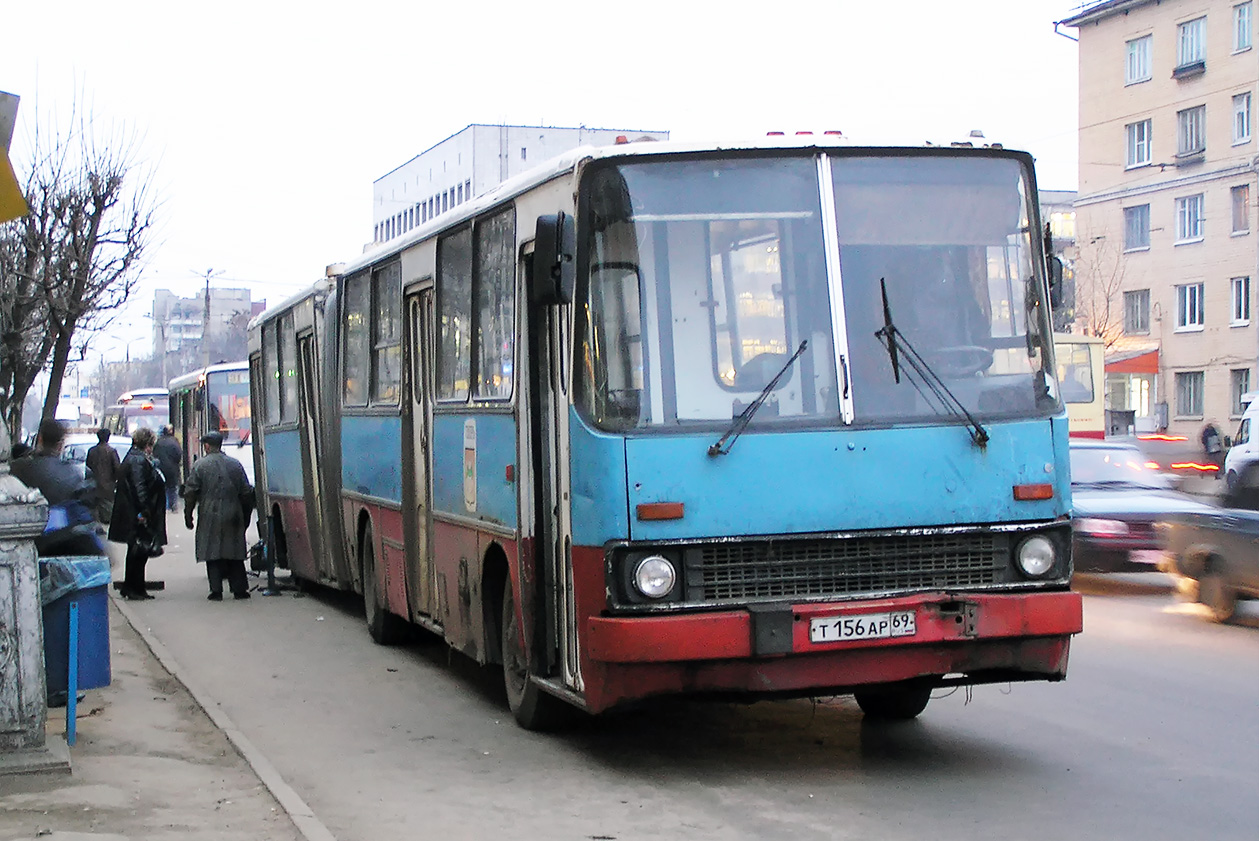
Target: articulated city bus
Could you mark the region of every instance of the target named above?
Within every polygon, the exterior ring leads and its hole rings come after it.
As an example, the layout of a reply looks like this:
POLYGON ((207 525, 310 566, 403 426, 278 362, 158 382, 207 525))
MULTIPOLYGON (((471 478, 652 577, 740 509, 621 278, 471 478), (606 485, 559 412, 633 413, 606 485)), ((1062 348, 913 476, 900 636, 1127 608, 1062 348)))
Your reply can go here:
POLYGON ((1105 417, 1105 347, 1103 338, 1057 332, 1054 336, 1058 377, 1061 387, 1061 397, 1067 408, 1070 433, 1072 437, 1104 439, 1106 430, 1105 417))
POLYGON ((170 420, 183 452, 184 461, 182 469, 184 479, 201 451, 200 439, 206 432, 217 431, 224 435, 223 453, 241 462, 250 481, 255 481, 255 463, 252 432, 251 396, 248 361, 212 364, 173 378, 169 383, 170 420))
POLYGON ((686 693, 747 698, 849 694, 872 717, 913 718, 937 687, 1065 678, 1071 636, 1082 629, 1081 598, 1070 591, 1068 425, 1054 365, 1050 291, 1031 156, 1003 149, 836 147, 789 141, 737 148, 654 143, 579 149, 361 257, 251 322, 250 366, 258 391, 259 497, 279 560, 299 579, 363 593, 368 630, 378 643, 394 642, 407 621, 428 629, 477 662, 502 664, 508 703, 521 726, 546 729, 575 707, 594 713, 651 696, 686 693))

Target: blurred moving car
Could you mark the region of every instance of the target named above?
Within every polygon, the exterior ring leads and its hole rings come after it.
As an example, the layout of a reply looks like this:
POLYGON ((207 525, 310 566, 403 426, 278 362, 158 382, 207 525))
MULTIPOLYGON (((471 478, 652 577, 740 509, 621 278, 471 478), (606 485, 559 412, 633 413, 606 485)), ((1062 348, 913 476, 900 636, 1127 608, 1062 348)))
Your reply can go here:
POLYGON ((1173 489, 1171 479, 1150 465, 1144 452, 1133 444, 1120 441, 1074 439, 1070 443, 1073 543, 1074 564, 1077 571, 1094 572, 1158 571, 1166 541, 1154 524, 1173 514, 1213 514, 1217 509, 1173 489))
MULTIPOLYGON (((99 443, 97 435, 93 433, 70 433, 65 436, 62 451, 61 460, 75 465, 79 470, 86 472, 86 459, 88 451, 99 443)), ((109 443, 119 454, 120 459, 124 458, 131 447, 132 441, 130 436, 111 435, 109 443)))
MULTIPOLYGON (((1251 399, 1245 410, 1225 459, 1224 468, 1228 488, 1233 489, 1241 473, 1250 464, 1259 463, 1259 442, 1254 435, 1255 427, 1259 422, 1259 400, 1251 399)), ((1244 402, 1248 396, 1253 395, 1242 396, 1244 402)))
POLYGON ((1168 553, 1163 563, 1163 570, 1196 582, 1196 588, 1183 588, 1209 609, 1212 618, 1220 622, 1226 622, 1234 615, 1238 598, 1259 598, 1259 462, 1252 462, 1242 469, 1222 498, 1222 507, 1210 514, 1186 512, 1172 517, 1163 525, 1168 553))

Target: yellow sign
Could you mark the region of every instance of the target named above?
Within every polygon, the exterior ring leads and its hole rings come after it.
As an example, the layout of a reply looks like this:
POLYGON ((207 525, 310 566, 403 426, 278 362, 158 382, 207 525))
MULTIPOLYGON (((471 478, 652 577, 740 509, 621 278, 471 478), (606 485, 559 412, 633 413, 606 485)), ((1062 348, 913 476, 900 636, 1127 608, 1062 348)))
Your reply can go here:
POLYGON ((9 160, 7 152, 0 149, 0 224, 25 216, 29 210, 9 160))

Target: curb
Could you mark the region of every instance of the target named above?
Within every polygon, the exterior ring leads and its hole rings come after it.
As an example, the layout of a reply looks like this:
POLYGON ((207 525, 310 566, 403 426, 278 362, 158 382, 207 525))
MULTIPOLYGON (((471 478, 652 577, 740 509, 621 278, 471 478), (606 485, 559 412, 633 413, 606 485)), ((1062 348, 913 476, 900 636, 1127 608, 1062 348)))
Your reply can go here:
POLYGON ((166 671, 182 685, 210 719, 224 734, 284 810, 306 841, 336 841, 335 837, 305 802, 284 780, 272 764, 230 719, 221 707, 205 689, 185 675, 175 659, 159 640, 143 627, 141 621, 123 601, 117 598, 110 598, 113 604, 143 641, 166 671))

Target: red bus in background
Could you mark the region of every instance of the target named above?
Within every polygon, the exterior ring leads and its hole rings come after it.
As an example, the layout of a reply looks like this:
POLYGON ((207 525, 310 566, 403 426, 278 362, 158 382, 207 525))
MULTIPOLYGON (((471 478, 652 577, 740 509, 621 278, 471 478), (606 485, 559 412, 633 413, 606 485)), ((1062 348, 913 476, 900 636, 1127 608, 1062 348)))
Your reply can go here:
POLYGON ((106 409, 101 425, 115 435, 131 436, 138 427, 150 428, 156 433, 160 433, 161 427, 169 423, 169 396, 166 388, 136 388, 120 395, 116 403, 106 409))

